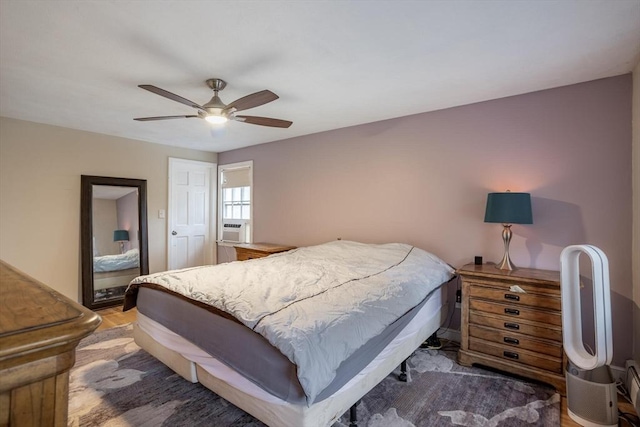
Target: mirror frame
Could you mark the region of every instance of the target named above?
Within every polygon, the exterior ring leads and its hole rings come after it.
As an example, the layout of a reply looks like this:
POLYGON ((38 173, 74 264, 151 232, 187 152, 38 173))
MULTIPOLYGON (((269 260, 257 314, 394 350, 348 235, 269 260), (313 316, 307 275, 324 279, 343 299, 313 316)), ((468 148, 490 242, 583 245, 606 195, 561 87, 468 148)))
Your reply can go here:
POLYGON ((139 250, 140 262, 140 275, 145 275, 149 273, 148 254, 147 198, 146 180, 83 175, 81 175, 81 254, 82 276, 82 289, 83 305, 93 310, 122 304, 125 296, 117 297, 102 301, 95 301, 93 274, 93 185, 127 187, 135 187, 138 191, 139 250))

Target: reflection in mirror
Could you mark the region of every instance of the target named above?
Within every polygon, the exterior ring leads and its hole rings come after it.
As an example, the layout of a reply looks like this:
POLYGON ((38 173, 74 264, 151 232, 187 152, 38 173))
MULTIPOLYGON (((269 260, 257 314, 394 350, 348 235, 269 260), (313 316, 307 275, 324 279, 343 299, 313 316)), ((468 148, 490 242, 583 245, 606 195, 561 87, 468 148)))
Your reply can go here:
POLYGON ((83 304, 92 309, 121 304, 127 286, 133 278, 148 273, 146 222, 146 181, 117 178, 82 176, 82 212, 83 304))
POLYGON ((92 202, 93 218, 93 281, 94 301, 100 301, 123 295, 127 285, 134 278, 141 275, 139 265, 138 222, 138 193, 137 188, 127 187, 94 185, 92 202))

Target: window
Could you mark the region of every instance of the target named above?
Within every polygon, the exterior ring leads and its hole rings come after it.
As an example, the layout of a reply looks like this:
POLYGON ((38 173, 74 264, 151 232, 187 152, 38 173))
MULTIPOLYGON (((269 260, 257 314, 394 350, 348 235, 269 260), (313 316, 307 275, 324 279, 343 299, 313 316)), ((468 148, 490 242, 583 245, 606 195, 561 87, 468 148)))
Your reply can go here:
POLYGON ((220 197, 218 203, 219 212, 218 221, 218 241, 232 243, 241 242, 252 243, 252 173, 253 161, 221 165, 218 169, 219 181, 219 193, 220 197))
POLYGON ((243 187, 223 188, 222 194, 223 214, 223 219, 237 219, 250 220, 250 200, 251 186, 245 186, 243 187))

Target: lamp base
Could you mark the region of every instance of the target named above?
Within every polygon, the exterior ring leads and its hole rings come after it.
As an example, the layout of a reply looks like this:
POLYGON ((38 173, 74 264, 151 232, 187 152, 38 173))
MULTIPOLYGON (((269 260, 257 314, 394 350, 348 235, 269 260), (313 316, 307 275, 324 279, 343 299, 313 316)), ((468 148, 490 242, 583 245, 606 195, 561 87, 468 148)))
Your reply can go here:
POLYGON ((500 263, 494 266, 498 269, 510 271, 515 270, 516 268, 510 260, 508 252, 505 252, 505 254, 503 258, 500 263))
POLYGON ((516 268, 511 261, 509 255, 509 244, 512 236, 511 229, 511 224, 503 224, 502 238, 503 238, 505 252, 503 258, 500 263, 496 265, 496 268, 503 270, 511 271, 516 269, 516 268))

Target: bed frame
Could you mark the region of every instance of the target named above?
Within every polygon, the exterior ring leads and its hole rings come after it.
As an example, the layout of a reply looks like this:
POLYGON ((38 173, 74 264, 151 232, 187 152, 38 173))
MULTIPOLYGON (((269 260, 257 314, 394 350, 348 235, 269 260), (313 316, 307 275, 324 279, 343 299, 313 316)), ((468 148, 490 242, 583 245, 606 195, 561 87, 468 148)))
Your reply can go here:
POLYGON ((93 272, 94 282, 94 290, 99 290, 117 287, 127 286, 129 282, 140 275, 140 268, 138 267, 128 269, 103 272, 93 272))
POLYGON ((288 403, 266 392, 185 339, 140 313, 134 325, 134 339, 138 345, 187 380, 194 383, 199 382, 206 387, 226 400, 270 426, 315 427, 326 427, 332 424, 351 408, 351 425, 355 427, 356 403, 374 387, 401 364, 406 369, 404 362, 428 337, 434 334, 447 317, 447 286, 442 285, 434 294, 437 299, 433 305, 426 304, 404 330, 413 332, 405 334, 401 333, 371 362, 358 374, 339 390, 327 398, 310 406, 288 403), (243 383, 241 387, 235 386, 238 382, 243 383))

